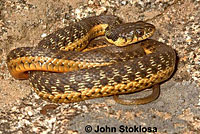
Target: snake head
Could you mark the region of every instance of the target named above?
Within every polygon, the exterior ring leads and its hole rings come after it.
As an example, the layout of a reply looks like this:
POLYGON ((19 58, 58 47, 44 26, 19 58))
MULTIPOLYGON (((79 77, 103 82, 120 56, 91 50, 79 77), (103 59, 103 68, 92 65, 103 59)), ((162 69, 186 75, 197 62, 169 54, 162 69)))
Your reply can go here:
POLYGON ((152 26, 154 25, 141 21, 137 21, 139 22, 131 23, 120 24, 118 25, 113 27, 113 26, 107 28, 106 31, 105 35, 107 40, 111 43, 116 45, 117 46, 124 46, 144 40, 152 36, 155 30, 155 26, 152 26))

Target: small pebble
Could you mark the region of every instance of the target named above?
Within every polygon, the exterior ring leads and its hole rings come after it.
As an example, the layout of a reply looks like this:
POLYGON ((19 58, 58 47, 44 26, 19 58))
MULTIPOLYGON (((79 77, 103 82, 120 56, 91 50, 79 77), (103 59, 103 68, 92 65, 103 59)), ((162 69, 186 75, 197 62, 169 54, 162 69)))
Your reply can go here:
POLYGON ((47 35, 48 34, 44 33, 40 36, 43 38, 47 36, 47 35))

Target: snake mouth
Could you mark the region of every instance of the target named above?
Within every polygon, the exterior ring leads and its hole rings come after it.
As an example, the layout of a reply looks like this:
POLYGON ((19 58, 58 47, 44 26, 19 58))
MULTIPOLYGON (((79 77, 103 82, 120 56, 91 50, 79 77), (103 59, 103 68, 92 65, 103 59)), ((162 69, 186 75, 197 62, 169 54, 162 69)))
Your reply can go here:
POLYGON ((141 41, 146 39, 152 36, 153 36, 154 32, 155 32, 155 28, 149 27, 145 29, 143 34, 141 36, 137 34, 133 37, 136 38, 132 40, 136 42, 133 42, 133 43, 141 41))

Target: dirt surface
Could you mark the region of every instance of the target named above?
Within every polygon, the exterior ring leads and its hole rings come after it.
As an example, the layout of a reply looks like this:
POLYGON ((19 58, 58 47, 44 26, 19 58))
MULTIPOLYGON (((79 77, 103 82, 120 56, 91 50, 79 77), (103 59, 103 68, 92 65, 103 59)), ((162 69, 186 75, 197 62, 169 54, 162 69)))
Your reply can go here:
MULTIPOLYGON (((146 128, 152 131, 156 130, 160 133, 200 133, 200 78, 200 0, 165 0, 164 2, 160 0, 144 1, 138 0, 134 1, 124 0, 99 0, 78 0, 74 1, 64 0, 45 0, 41 1, 35 0, 0 0, 0 7, 0 74, 0 134, 11 133, 85 133, 91 129, 86 125, 91 125, 92 129, 91 133, 98 133, 94 131, 98 126, 102 127, 102 133, 122 133, 123 130, 127 133, 133 133, 144 132, 146 128), (156 33, 152 38, 165 43, 176 50, 178 62, 176 71, 172 78, 161 86, 161 96, 155 101, 146 105, 134 106, 125 106, 115 103, 111 97, 89 100, 78 103, 68 104, 54 104, 40 99, 33 91, 27 80, 16 80, 9 74, 6 64, 6 57, 10 50, 18 47, 31 46, 36 46, 42 38, 73 21, 90 16, 98 15, 103 13, 108 14, 113 14, 122 18, 125 22, 129 22, 141 20, 147 21, 155 25, 157 29, 156 33), (120 129, 120 126, 128 127, 127 129, 120 129)), ((142 96, 144 92, 136 95, 142 96)), ((132 95, 127 96, 132 98, 132 95)))

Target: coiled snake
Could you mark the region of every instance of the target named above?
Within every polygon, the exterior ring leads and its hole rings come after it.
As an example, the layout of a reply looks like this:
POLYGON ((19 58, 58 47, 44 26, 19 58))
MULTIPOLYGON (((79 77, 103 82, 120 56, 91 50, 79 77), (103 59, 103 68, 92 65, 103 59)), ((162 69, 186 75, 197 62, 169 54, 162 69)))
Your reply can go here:
POLYGON ((17 79, 29 79, 31 84, 38 95, 42 98, 61 103, 69 103, 100 97, 114 95, 114 99, 121 104, 142 104, 147 103, 157 98, 159 94, 159 88, 158 84, 168 79, 174 71, 176 57, 173 49, 162 43, 148 38, 153 35, 155 28, 153 25, 139 21, 135 23, 122 23, 118 17, 110 15, 102 15, 87 18, 72 24, 49 35, 39 42, 38 46, 34 47, 30 47, 16 48, 9 53, 7 57, 7 64, 10 74, 17 79), (136 92, 148 88, 153 86, 153 93, 147 97, 136 99, 131 102, 119 99, 117 95, 136 92), (107 41, 114 45, 88 45, 91 40, 101 35, 105 35, 107 41))

